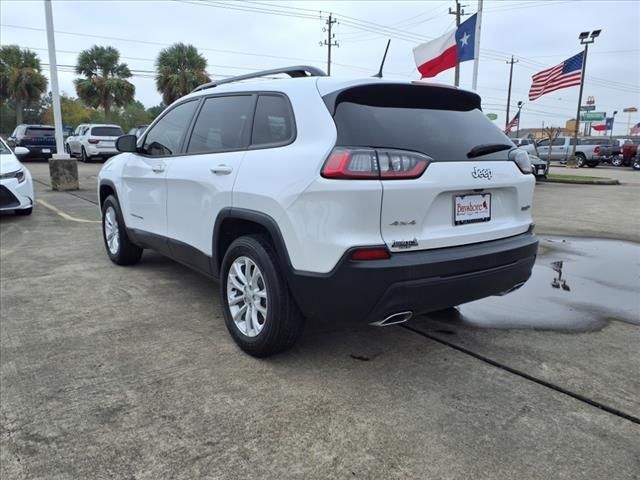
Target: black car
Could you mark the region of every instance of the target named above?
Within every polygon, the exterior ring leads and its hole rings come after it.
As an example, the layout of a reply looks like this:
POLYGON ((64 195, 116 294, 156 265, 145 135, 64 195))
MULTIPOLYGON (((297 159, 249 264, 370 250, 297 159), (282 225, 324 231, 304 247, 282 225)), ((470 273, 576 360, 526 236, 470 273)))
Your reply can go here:
POLYGON ((22 157, 22 159, 49 158, 56 153, 56 149, 55 130, 53 126, 47 125, 34 125, 22 124, 17 126, 12 134, 7 140, 8 145, 13 149, 19 146, 26 147, 30 153, 22 157))

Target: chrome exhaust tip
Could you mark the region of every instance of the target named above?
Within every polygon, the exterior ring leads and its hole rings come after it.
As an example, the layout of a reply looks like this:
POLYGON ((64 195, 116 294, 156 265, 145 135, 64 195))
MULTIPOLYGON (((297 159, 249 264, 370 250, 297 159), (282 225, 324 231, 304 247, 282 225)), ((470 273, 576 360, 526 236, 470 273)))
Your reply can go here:
POLYGON ((399 312, 388 316, 383 320, 377 321, 370 323, 370 325, 380 327, 388 326, 403 323, 407 321, 412 317, 413 313, 410 311, 403 312, 399 312))
POLYGON ((513 292, 517 290, 523 286, 526 282, 520 282, 511 288, 505 291, 495 294, 495 296, 503 296, 513 292))

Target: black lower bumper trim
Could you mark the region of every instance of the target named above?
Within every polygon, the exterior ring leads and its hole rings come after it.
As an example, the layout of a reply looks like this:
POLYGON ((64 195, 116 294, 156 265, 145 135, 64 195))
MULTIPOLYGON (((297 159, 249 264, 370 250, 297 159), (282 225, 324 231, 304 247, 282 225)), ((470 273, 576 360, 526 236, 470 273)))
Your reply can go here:
POLYGON ((289 279, 290 288, 298 304, 306 316, 318 320, 337 320, 369 323, 400 311, 411 311, 416 315, 457 305, 508 291, 526 281, 530 276, 537 253, 538 241, 532 231, 509 238, 469 245, 414 252, 396 253, 387 260, 360 262, 350 261, 347 253, 331 273, 325 275, 292 272, 289 279))
POLYGON ((0 185, 0 208, 10 208, 19 206, 20 204, 19 200, 4 186, 0 185))

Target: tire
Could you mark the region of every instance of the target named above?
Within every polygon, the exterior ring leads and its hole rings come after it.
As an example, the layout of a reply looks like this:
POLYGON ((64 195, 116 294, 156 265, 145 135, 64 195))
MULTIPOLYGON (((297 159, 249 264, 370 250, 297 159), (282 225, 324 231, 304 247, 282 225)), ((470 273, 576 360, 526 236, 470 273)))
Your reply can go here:
POLYGON ((585 156, 582 154, 576 154, 577 167, 581 168, 585 166, 586 160, 585 156))
POLYGON ((611 164, 616 167, 621 167, 623 164, 623 159, 618 155, 612 159, 611 164))
POLYGON ((598 166, 598 163, 597 162, 593 163, 595 162, 591 162, 587 164, 589 168, 594 168, 598 166))
POLYGON ((117 199, 111 194, 104 202, 102 208, 102 230, 103 238, 106 250, 109 257, 112 262, 119 265, 131 265, 137 263, 140 259, 144 250, 135 244, 129 239, 117 199), (114 238, 116 242, 112 242, 114 238))
POLYGON ((17 210, 14 211, 16 216, 27 216, 32 214, 33 208, 34 207, 29 207, 29 208, 17 210))
POLYGON ((632 163, 632 168, 637 171, 640 170, 640 160, 637 160, 632 163))
POLYGON ((67 154, 71 157, 72 157, 72 155, 70 147, 67 143, 65 146, 65 150, 67 154))
POLYGON ((86 153, 86 151, 84 147, 81 147, 81 161, 86 163, 87 161, 88 163, 89 158, 86 153))
POLYGON ((225 253, 221 268, 220 283, 220 297, 225 323, 233 339, 244 352, 256 357, 264 357, 284 351, 294 344, 303 330, 304 320, 291 295, 278 258, 268 238, 261 235, 239 237, 229 247, 225 253), (247 270, 255 276, 255 283, 243 295, 238 287, 248 285, 242 281, 247 270), (244 311, 249 313, 250 318, 255 318, 248 327, 244 311), (265 296, 255 295, 247 301, 247 296, 257 291, 265 296), (236 310, 232 313, 230 303, 234 298, 239 300, 232 306, 236 310), (240 271, 241 275, 237 274, 236 266, 240 271), (265 312, 257 310, 261 307, 265 312), (236 320, 232 317, 235 312, 236 320))

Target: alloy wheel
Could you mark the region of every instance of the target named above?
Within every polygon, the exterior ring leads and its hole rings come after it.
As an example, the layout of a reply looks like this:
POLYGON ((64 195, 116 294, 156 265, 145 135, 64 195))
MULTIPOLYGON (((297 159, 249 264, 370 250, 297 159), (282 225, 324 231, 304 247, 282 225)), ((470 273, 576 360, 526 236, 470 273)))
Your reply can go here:
POLYGON ((120 247, 120 240, 119 229, 115 210, 111 205, 105 210, 104 221, 104 232, 105 238, 109 252, 113 255, 117 255, 120 247))
POLYGON ((229 270, 227 278, 227 301, 230 313, 234 323, 240 332, 248 337, 256 337, 265 326, 268 312, 268 302, 266 285, 263 274, 257 264, 248 257, 240 256, 234 260, 229 270))

